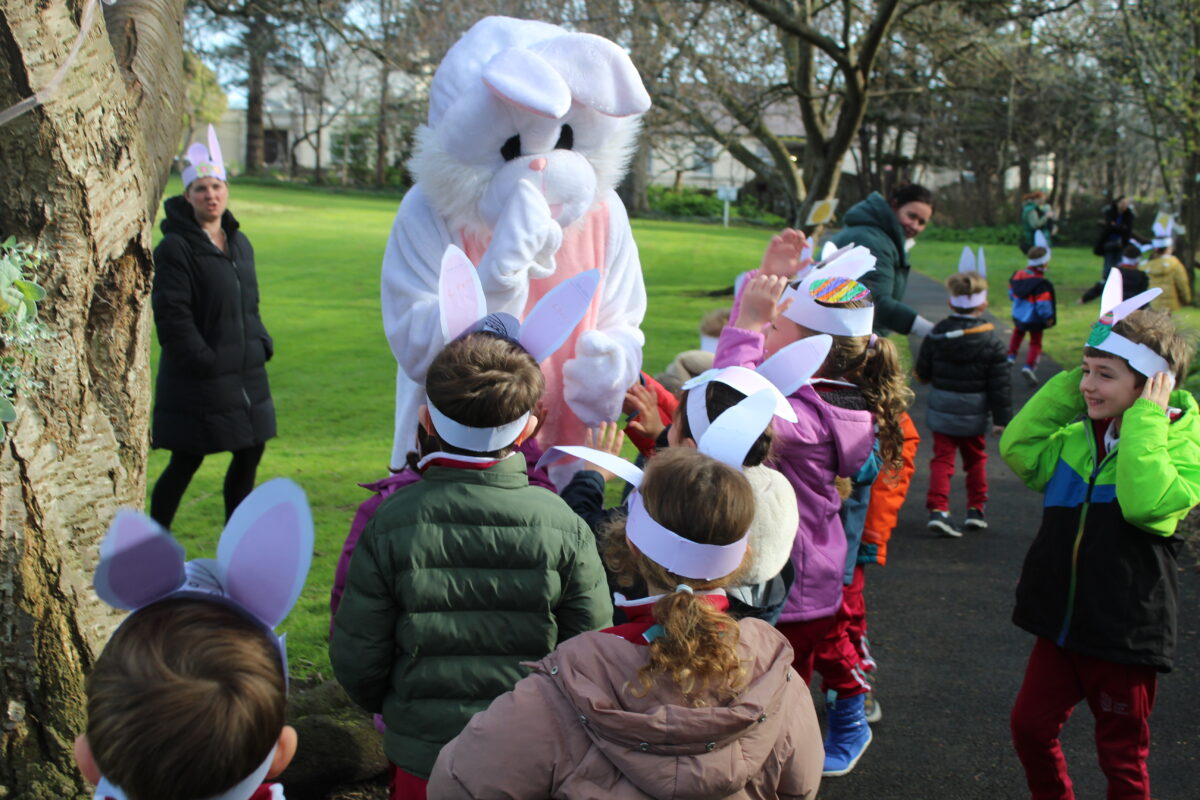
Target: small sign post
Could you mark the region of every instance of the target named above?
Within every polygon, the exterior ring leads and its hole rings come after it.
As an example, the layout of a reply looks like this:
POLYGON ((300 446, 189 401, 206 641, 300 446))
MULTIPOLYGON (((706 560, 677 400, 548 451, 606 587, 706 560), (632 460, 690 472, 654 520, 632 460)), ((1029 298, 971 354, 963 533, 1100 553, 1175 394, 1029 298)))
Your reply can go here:
POLYGON ((723 226, 728 227, 729 222, 730 202, 736 202, 738 191, 736 187, 730 186, 722 186, 717 188, 717 198, 723 201, 723 226))

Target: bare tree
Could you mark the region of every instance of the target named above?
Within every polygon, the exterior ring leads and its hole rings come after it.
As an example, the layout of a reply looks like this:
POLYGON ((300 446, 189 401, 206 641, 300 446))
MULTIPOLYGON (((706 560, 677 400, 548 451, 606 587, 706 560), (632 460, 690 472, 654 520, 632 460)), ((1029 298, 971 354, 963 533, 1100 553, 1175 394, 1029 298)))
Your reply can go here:
MULTIPOLYGON (((178 140, 183 86, 182 43, 183 0, 132 0, 109 7, 87 36, 55 97, 0 129, 0 223, 5 233, 35 244, 49 256, 38 282, 49 290, 39 309, 55 336, 38 362, 28 366, 43 385, 34 394, 17 398, 18 414, 0 451, 0 773, 0 797, 75 797, 83 793, 71 753, 72 740, 84 728, 83 677, 113 620, 89 589, 96 545, 116 507, 143 505, 149 406, 149 295, 152 275, 151 224, 178 140)), ((95 2, 0 0, 0 105, 7 105, 44 87, 79 31, 81 10, 95 2)))

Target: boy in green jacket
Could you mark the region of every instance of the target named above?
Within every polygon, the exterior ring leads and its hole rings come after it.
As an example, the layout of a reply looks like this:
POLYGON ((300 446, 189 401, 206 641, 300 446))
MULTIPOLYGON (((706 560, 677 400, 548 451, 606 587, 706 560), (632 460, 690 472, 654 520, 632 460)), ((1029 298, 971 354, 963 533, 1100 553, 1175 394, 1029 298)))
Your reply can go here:
POLYGON ((527 674, 520 662, 537 661, 574 634, 610 626, 612 611, 605 574, 590 529, 557 495, 541 487, 529 486, 524 456, 513 448, 538 428, 534 410, 545 384, 536 360, 517 341, 499 332, 474 332, 453 341, 433 360, 426 378, 427 406, 420 407, 420 459, 409 457, 424 479, 400 489, 383 503, 366 528, 351 559, 345 593, 335 619, 330 654, 335 674, 352 699, 370 712, 383 712, 386 752, 393 765, 393 797, 424 798, 424 785, 441 748, 464 728, 470 719, 527 674))
POLYGON ((1042 525, 1026 557, 1016 594, 1014 622, 1037 637, 1010 720, 1014 744, 1024 767, 1032 798, 1074 798, 1058 736, 1074 706, 1086 698, 1096 720, 1096 747, 1111 798, 1148 798, 1149 716, 1155 695, 1156 673, 1171 670, 1178 610, 1176 525, 1200 499, 1200 411, 1190 392, 1171 388, 1186 375, 1192 346, 1179 335, 1167 313, 1133 310, 1148 301, 1147 292, 1121 304, 1118 276, 1114 302, 1106 302, 1084 350, 1082 366, 1055 376, 1016 415, 1000 440, 1001 453, 1020 479, 1045 495, 1042 525))

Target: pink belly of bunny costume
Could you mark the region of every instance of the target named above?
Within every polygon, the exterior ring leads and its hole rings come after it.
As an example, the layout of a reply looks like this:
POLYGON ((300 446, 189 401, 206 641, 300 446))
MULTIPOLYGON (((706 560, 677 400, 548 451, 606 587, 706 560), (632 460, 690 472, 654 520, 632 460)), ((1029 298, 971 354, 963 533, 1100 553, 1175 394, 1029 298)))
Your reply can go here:
MULTIPOLYGON (((607 242, 609 235, 609 212, 605 202, 593 206, 584 217, 564 230, 562 245, 555 255, 556 271, 547 278, 531 280, 525 315, 548 292, 565 280, 593 268, 600 269, 601 281, 586 314, 562 347, 540 364, 547 384, 543 400, 548 416, 536 439, 545 448, 559 444, 582 444, 586 426, 565 403, 563 387, 563 364, 574 357, 577 339, 586 331, 596 329, 606 273, 607 242)), ((478 265, 491 239, 483 240, 461 231, 463 250, 474 264, 478 265)))

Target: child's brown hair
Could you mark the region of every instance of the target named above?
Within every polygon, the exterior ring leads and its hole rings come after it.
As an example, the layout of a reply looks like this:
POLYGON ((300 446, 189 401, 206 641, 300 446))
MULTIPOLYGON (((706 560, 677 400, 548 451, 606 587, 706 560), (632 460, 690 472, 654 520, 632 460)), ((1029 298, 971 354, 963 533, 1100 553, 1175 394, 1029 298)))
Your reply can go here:
POLYGON ((120 626, 97 660, 86 682, 89 747, 103 775, 126 792, 130 800, 193 800, 219 794, 251 775, 278 741, 285 723, 286 691, 280 652, 261 629, 239 612, 211 601, 169 598, 137 611, 120 626))
MULTIPOLYGON (((1174 320, 1168 312, 1149 309, 1143 309, 1131 313, 1113 326, 1113 332, 1133 342, 1145 345, 1166 360, 1175 378, 1177 386, 1181 386, 1188 372, 1190 361, 1194 352, 1194 343, 1191 337, 1180 334, 1174 320)), ((1083 350, 1088 357, 1110 358, 1119 359, 1117 355, 1087 345, 1083 350)), ((1144 376, 1129 364, 1130 369, 1140 378, 1137 385, 1142 386, 1149 376, 1144 376)))
MULTIPOLYGON (((496 427, 512 422, 533 409, 544 394, 545 380, 539 366, 532 356, 517 343, 489 333, 479 332, 451 341, 434 359, 427 373, 425 387, 430 403, 446 416, 464 425, 480 428, 496 427)), ((419 431, 425 451, 433 449, 454 453, 500 457, 511 451, 511 446, 489 453, 476 453, 449 445, 435 436, 419 431)), ((415 453, 408 458, 411 465, 416 457, 415 453)))
MULTIPOLYGON (((746 395, 729 385, 716 381, 711 381, 704 385, 706 407, 710 420, 715 420, 720 414, 744 400, 746 395)), ((743 461, 743 466, 748 467, 759 466, 769 457, 773 438, 773 431, 770 424, 750 448, 743 461)), ((676 410, 676 416, 673 424, 679 426, 679 432, 683 437, 695 439, 687 415, 687 400, 689 393, 695 389, 682 392, 676 410)))
POLYGON ((1048 254, 1045 248, 1038 246, 1034 246, 1029 249, 1026 254, 1028 260, 1031 261, 1041 258, 1048 254))
POLYGON ((728 324, 730 320, 731 308, 723 308, 708 312, 702 319, 700 325, 700 333, 705 336, 713 337, 714 338, 719 337, 722 331, 728 324))
MULTIPOLYGON (((649 461, 639 490, 648 513, 655 521, 684 538, 704 544, 727 545, 746 537, 756 512, 753 492, 746 478, 738 471, 689 447, 664 450, 649 461)), ((637 672, 642 694, 649 690, 662 675, 672 680, 694 706, 733 696, 741 687, 746 675, 738 653, 739 629, 736 621, 700 597, 685 591, 670 591, 655 604, 654 616, 665 632, 649 644, 650 660, 637 672)), ((604 533, 604 558, 609 567, 627 582, 638 574, 652 587, 674 587, 682 583, 699 592, 733 584, 740 569, 711 581, 678 576, 643 555, 626 540, 624 517, 612 522, 604 533)))

